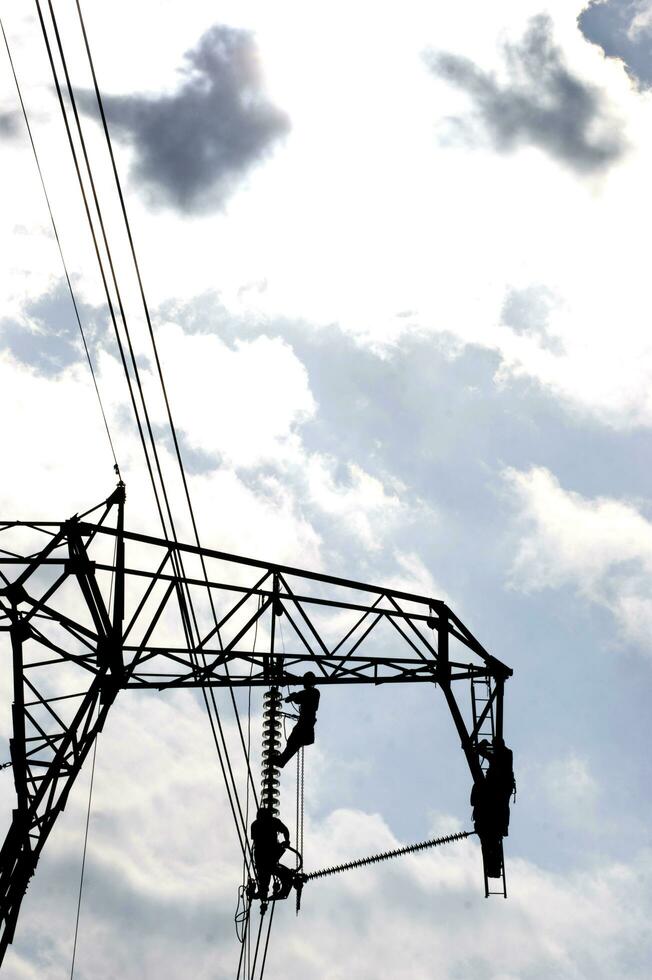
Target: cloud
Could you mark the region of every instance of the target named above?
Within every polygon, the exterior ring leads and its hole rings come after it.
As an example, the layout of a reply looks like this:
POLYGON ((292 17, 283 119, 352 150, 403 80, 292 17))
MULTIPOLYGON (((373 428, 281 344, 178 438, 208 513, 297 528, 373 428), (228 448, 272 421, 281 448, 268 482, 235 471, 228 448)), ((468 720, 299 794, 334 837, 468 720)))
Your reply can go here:
POLYGON ((18 131, 19 113, 16 111, 4 111, 0 113, 0 139, 5 138, 13 138, 17 135, 18 131))
POLYGON ((600 790, 598 782, 592 773, 588 761, 576 752, 572 751, 562 758, 556 758, 546 763, 542 773, 542 783, 549 801, 566 822, 585 828, 594 822, 596 804, 600 790))
MULTIPOLYGON (((632 862, 603 861, 573 872, 550 873, 527 858, 512 857, 508 838, 509 901, 483 899, 480 849, 473 839, 308 883, 298 919, 291 901, 277 906, 266 971, 271 980, 316 980, 320 978, 431 978, 433 961, 444 978, 480 977, 576 980, 579 976, 646 978, 649 963, 650 855, 643 850, 632 862)), ((239 950, 232 924, 240 868, 231 824, 200 706, 185 695, 149 696, 129 693, 117 701, 99 742, 78 950, 78 969, 93 977, 121 976, 126 980, 152 975, 164 980, 191 975, 201 980, 234 974, 239 950)), ((25 900, 14 944, 10 947, 3 969, 9 980, 28 980, 62 974, 69 963, 88 779, 85 771, 52 835, 25 900)), ((311 790, 334 789, 330 768, 308 769, 305 840, 308 871, 404 845, 380 814, 341 806, 316 820, 311 790)), ((459 821, 438 813, 424 835, 435 836, 460 829, 459 821)), ((228 725, 227 736, 235 744, 233 726, 228 725)))
POLYGON ((563 352, 563 348, 558 338, 549 334, 549 317, 556 304, 554 294, 544 286, 530 286, 522 289, 510 289, 504 301, 501 316, 502 323, 513 329, 516 333, 534 338, 542 348, 549 350, 553 353, 559 354, 563 352))
MULTIPOLYGON (((0 319, 0 350, 6 350, 18 361, 45 376, 56 376, 68 367, 84 358, 82 343, 79 328, 67 286, 60 282, 48 292, 27 303, 20 317, 0 319)), ((77 299, 77 304, 92 358, 94 359, 96 347, 101 338, 98 334, 98 311, 77 299)), ((105 325, 102 319, 102 333, 106 335, 105 325)))
POLYGON ((301 459, 297 474, 299 485, 299 496, 333 525, 330 536, 339 529, 346 538, 359 542, 369 552, 376 552, 384 546, 387 532, 402 526, 409 518, 409 508, 401 502, 401 490, 406 490, 397 484, 386 486, 382 481, 354 463, 339 462, 337 458, 319 453, 308 453, 305 459, 301 459))
POLYGON ((524 145, 534 145, 581 175, 607 170, 626 150, 620 126, 608 113, 604 97, 598 88, 573 74, 566 65, 561 51, 552 39, 552 20, 545 14, 531 19, 527 30, 520 43, 506 44, 504 50, 508 83, 503 84, 491 73, 480 68, 468 58, 449 53, 429 51, 426 55, 426 62, 434 73, 465 91, 473 102, 476 116, 484 126, 495 148, 505 153, 524 145))
MULTIPOLYGON (((160 977, 231 975, 238 959, 232 917, 241 870, 238 844, 201 701, 192 696, 133 697, 131 691, 116 701, 98 744, 83 901, 75 971, 93 977, 150 975, 160 977)), ((32 978, 61 975, 70 961, 76 892, 79 885, 81 832, 88 795, 89 768, 87 764, 48 843, 21 912, 17 934, 2 970, 8 977, 32 978)), ((231 716, 227 711, 222 721, 231 747, 238 745, 231 716)), ((233 752, 235 771, 240 787, 244 785, 240 753, 233 752)), ((5 790, 10 797, 14 786, 5 790)))
MULTIPOLYGON (((317 408, 310 389, 306 370, 289 345, 277 337, 258 336, 251 340, 235 340, 231 348, 213 334, 203 333, 186 334, 176 323, 168 322, 158 326, 157 333, 168 384, 177 394, 176 422, 187 434, 187 440, 195 450, 218 454, 234 466, 250 466, 262 460, 293 454, 297 447, 297 431, 302 423, 315 414, 317 408)), ((160 422, 164 422, 165 416, 161 405, 160 422)))
MULTIPOLYGON (((156 96, 123 95, 103 97, 110 125, 116 137, 132 145, 135 155, 131 176, 149 191, 154 202, 194 214, 221 207, 228 196, 251 168, 265 157, 275 142, 289 131, 289 120, 285 114, 267 101, 264 94, 255 41, 251 32, 215 25, 201 37, 196 47, 186 54, 187 63, 182 70, 182 82, 176 93, 156 96)), ((87 92, 82 101, 87 111, 94 111, 94 99, 87 92)))
POLYGON ((650 42, 652 35, 652 4, 647 0, 592 0, 578 18, 579 28, 588 40, 600 46, 607 57, 621 59, 627 72, 640 89, 652 88, 652 60, 650 56, 650 42))
POLYGON ((519 508, 519 518, 525 529, 511 571, 511 584, 524 591, 571 587, 588 600, 605 608, 614 616, 629 641, 647 650, 652 622, 652 524, 631 504, 605 497, 588 499, 575 492, 565 490, 547 469, 533 466, 529 471, 505 470, 504 478, 519 508))
MULTIPOLYGON (((432 976, 432 962, 436 962, 439 976, 453 978, 495 977, 503 980, 557 978, 568 980, 589 976, 645 976, 646 927, 644 910, 651 899, 643 876, 635 866, 615 863, 572 875, 546 873, 528 860, 508 860, 510 899, 505 903, 479 898, 480 859, 477 844, 469 841, 306 885, 302 914, 309 928, 310 946, 288 932, 291 943, 283 960, 284 974, 278 959, 271 962, 271 976, 335 977, 426 978, 432 976)), ((317 829, 326 864, 399 844, 377 816, 337 810, 317 829)), ((648 865, 649 857, 642 855, 643 867, 648 865)))
POLYGON ((649 0, 634 0, 634 15, 627 32, 629 37, 633 38, 638 38, 642 35, 650 35, 652 32, 652 5, 649 0))

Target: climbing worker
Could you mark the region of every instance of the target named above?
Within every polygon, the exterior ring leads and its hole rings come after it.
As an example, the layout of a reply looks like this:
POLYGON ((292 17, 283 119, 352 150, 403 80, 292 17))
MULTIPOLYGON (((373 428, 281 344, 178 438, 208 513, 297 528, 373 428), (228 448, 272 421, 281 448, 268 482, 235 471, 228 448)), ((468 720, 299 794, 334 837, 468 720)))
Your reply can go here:
POLYGON ((485 738, 478 745, 478 752, 490 762, 485 777, 485 793, 486 801, 491 811, 491 822, 496 832, 503 836, 508 836, 510 812, 510 799, 515 790, 515 782, 513 770, 513 755, 502 738, 497 736, 491 745, 485 738))
POLYGON ((502 868, 501 847, 502 837, 508 834, 509 818, 509 801, 515 786, 512 765, 512 752, 506 746, 502 738, 496 737, 491 745, 485 738, 478 743, 478 753, 490 761, 484 778, 475 782, 471 794, 471 801, 474 825, 481 842, 487 877, 500 877, 502 868))
POLYGON ((253 896, 267 902, 269 886, 272 876, 278 879, 279 886, 271 895, 272 900, 286 899, 294 883, 295 873, 279 862, 290 841, 290 834, 285 824, 266 807, 260 807, 257 811, 257 816, 251 826, 251 835, 253 846, 253 857, 259 891, 253 896), (279 834, 284 839, 279 842, 279 834))
POLYGON ((515 781, 513 769, 513 754, 501 737, 495 737, 491 748, 486 750, 486 755, 489 759, 489 765, 486 776, 496 814, 497 829, 502 836, 508 836, 510 813, 510 800, 515 790, 515 781))
POLYGON ((295 703, 299 708, 299 714, 297 722, 289 736, 284 750, 276 756, 274 763, 278 768, 283 768, 302 746, 314 744, 315 738, 314 728, 321 693, 315 687, 316 676, 311 670, 303 675, 303 684, 304 690, 287 696, 283 701, 295 703))

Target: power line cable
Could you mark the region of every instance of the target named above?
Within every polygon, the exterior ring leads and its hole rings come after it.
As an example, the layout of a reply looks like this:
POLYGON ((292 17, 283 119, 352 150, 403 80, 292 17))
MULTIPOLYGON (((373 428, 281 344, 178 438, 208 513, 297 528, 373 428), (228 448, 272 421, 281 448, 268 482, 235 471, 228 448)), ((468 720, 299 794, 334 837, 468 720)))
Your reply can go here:
POLYGON ((118 326, 114 307, 94 225, 87 196, 82 177, 77 153, 72 136, 63 99, 61 88, 45 23, 39 0, 34 0, 46 49, 60 109, 74 165, 101 278, 105 294, 106 302, 126 379, 142 447, 151 481, 154 488, 154 495, 161 522, 165 524, 149 456, 131 379, 118 326))
MULTIPOLYGON (((49 7, 59 51, 67 82, 68 92, 76 122, 88 175, 90 182, 97 214, 101 229, 110 269, 122 319, 129 346, 130 353, 145 415, 149 434, 155 456, 159 478, 164 496, 172 530, 173 523, 162 473, 157 455, 143 391, 141 386, 136 363, 125 317, 112 258, 93 178, 74 98, 54 11, 50 2, 49 7)), ((127 379, 138 426, 155 494, 164 532, 168 536, 160 504, 143 434, 138 411, 130 381, 129 372, 126 363, 111 299, 94 228, 90 213, 76 154, 62 99, 61 90, 41 10, 37 0, 37 9, 52 71, 55 82, 60 105, 66 128, 70 147, 72 152, 78 179, 83 198, 87 216, 104 285, 110 313, 112 319, 124 369, 127 379)), ((55 237, 64 269, 66 279, 90 369, 96 391, 117 473, 120 475, 119 467, 107 421, 92 362, 83 329, 69 274, 63 253, 62 248, 45 183, 44 178, 21 91, 4 27, 1 21, 2 32, 19 98, 30 141, 49 213, 55 237)), ((235 818, 231 796, 228 786, 228 781, 223 763, 222 769, 233 814, 235 818)), ((213 734, 221 764, 222 762, 220 749, 217 743, 217 737, 211 720, 211 726, 213 730, 213 734)), ((178 453, 178 444, 170 415, 170 420, 176 448, 178 453)), ((156 354, 162 384, 164 385, 157 351, 156 354)), ((234 780, 229 761, 228 766, 233 783, 234 780)), ((167 399, 167 393, 165 392, 166 403, 169 412, 169 405, 167 399)), ((220 731, 224 745, 224 749, 226 749, 223 733, 220 731)), ((244 852, 243 840, 241 836, 240 841, 244 852)), ((130 240, 133 250, 133 242, 129 231, 130 240)), ((142 289, 139 269, 138 278, 142 289)), ((196 533, 196 526, 192 515, 194 528, 196 533)), ((76 947, 77 929, 76 925, 75 942, 76 947)), ((185 481, 185 474, 183 474, 185 484, 187 493, 187 485, 185 481)), ((211 713, 207 702, 206 707, 211 713)), ((73 969, 74 967, 74 952, 73 954, 73 969)), ((134 253, 134 261, 136 261, 135 252, 134 253)), ((202 565, 204 565, 203 556, 202 557, 202 565)), ((204 566, 204 575, 206 571, 204 566)))
POLYGON ((76 953, 83 887, 87 847, 92 798, 95 767, 98 735, 96 735, 93 745, 93 753, 86 820, 82 860, 76 917, 71 965, 70 976, 71 980, 73 977, 76 953))
POLYGON ((240 980, 240 976, 244 964, 246 971, 246 943, 249 930, 249 924, 250 918, 248 915, 245 921, 243 940, 242 940, 236 977, 236 980, 240 980))
MULTIPOLYGON (((108 151, 137 280, 143 309, 153 351, 179 470, 197 547, 201 548, 197 524, 175 425, 173 420, 170 402, 162 368, 148 303, 145 292, 130 222, 115 157, 109 128, 80 2, 76 0, 76 5, 88 61, 92 76, 95 94, 108 151)), ((232 686, 229 686, 230 695, 247 767, 249 780, 255 797, 256 789, 246 748, 237 704, 232 686)), ((207 572, 204 556, 200 553, 200 561, 210 603, 215 629, 221 649, 223 645, 207 572)), ((214 711, 218 713, 214 693, 211 688, 210 696, 214 711)), ((228 664, 225 664, 225 674, 230 678, 228 664)), ((202 657, 205 666, 205 657, 202 653, 202 657)))
MULTIPOLYGON (((173 540, 178 543, 175 526, 133 347, 97 192, 57 22, 52 3, 48 0, 48 6, 66 82, 67 94, 71 105, 108 263, 121 321, 127 342, 134 378, 142 406, 146 428, 173 540)), ((164 534, 168 534, 155 478, 121 341, 114 309, 80 170, 79 164, 62 97, 60 85, 39 0, 35 0, 62 113, 101 273, 114 329, 128 386, 164 534)), ((203 687, 202 692, 234 819, 238 827, 237 809, 242 829, 238 833, 246 860, 251 858, 245 854, 249 844, 227 746, 213 691, 210 688, 210 701, 203 687), (219 735, 219 740, 211 714, 211 703, 219 735)), ((182 620, 189 648, 193 648, 192 625, 199 640, 199 630, 189 588, 185 580, 182 557, 176 551, 172 557, 178 580, 178 595, 182 620)), ((138 276, 161 384, 164 392, 170 425, 190 509, 192 507, 161 368, 139 270, 138 276)), ((219 628, 207 577, 204 560, 202 555, 201 559, 216 629, 219 637, 219 628)), ((233 691, 230 689, 241 741, 244 750, 244 738, 233 691)), ((137 261, 130 229, 129 236, 135 265, 137 261)), ((128 221, 122 193, 119 189, 125 220, 128 221)), ((117 184, 119 180, 111 148, 112 160, 117 184)), ((249 777, 253 784, 248 757, 245 753, 249 777)), ((192 512, 193 527, 197 535, 196 521, 192 512)), ((201 654, 206 668, 205 654, 201 654)), ((100 90, 94 78, 98 95, 100 90)))
MULTIPOLYGON (((169 519, 171 520, 171 513, 143 389, 129 329, 124 305, 116 274, 112 253, 109 243, 101 206, 81 124, 56 17, 51 1, 47 1, 58 51, 65 78, 67 94, 73 115, 91 191, 119 313, 126 339, 136 387, 142 404, 142 409, 153 457, 169 519)), ((75 160, 78 179, 82 189, 83 184, 72 137, 63 100, 61 88, 41 8, 40 0, 35 0, 53 75, 71 149, 75 160)), ((117 339, 119 337, 117 323, 99 250, 96 245, 96 250, 102 273, 117 339)), ((135 397, 131 399, 140 426, 139 416, 136 406, 135 397)), ((129 374, 125 360, 123 367, 130 381, 129 374)), ((88 208, 87 215, 90 224, 93 225, 88 208)), ((150 466, 150 477, 156 486, 150 466)), ((93 238, 96 243, 94 227, 92 227, 93 238)), ((165 522, 161 513, 162 524, 165 530, 165 522)))
POLYGON ((251 977, 255 976, 255 972, 259 949, 264 917, 264 913, 261 907, 261 911, 259 919, 259 924, 253 960, 253 966, 250 962, 250 975, 251 977))
MULTIPOLYGON (((182 457, 179 440, 173 418, 170 401, 165 381, 148 302, 146 296, 130 222, 116 161, 111 137, 80 2, 75 0, 86 52, 92 77, 95 94, 111 165, 137 281, 143 309, 151 343, 178 466, 197 547, 201 548, 198 528, 182 457)), ((233 688, 229 686, 230 695, 245 759, 251 788, 256 797, 256 789, 249 761, 249 754, 245 745, 244 736, 233 688)), ((212 594, 210 587, 204 556, 200 552, 199 556, 216 632, 221 650, 223 645, 212 594)), ((210 697, 215 715, 219 715, 214 693, 210 688, 210 697)), ((229 679, 229 666, 225 663, 225 673, 229 679)), ((205 655, 202 653, 202 660, 206 666, 205 655)))
POLYGON ((272 925, 275 907, 275 900, 272 904, 265 943, 259 978, 259 980, 263 980, 264 973, 268 950, 272 925))
MULTIPOLYGON (((65 77, 68 97, 71 105, 93 198, 122 324, 124 330, 137 389, 139 394, 152 453, 170 526, 170 536, 178 543, 173 518, 133 347, 93 175, 72 87, 54 10, 48 1, 50 14, 65 77)), ((100 271, 115 335, 118 345, 144 453, 164 534, 168 538, 168 532, 136 400, 118 327, 117 319, 79 165, 79 161, 67 116, 57 71, 40 3, 35 0, 39 19, 64 123, 100 271)), ((247 859, 248 842, 246 832, 241 832, 233 803, 235 797, 241 825, 242 816, 225 740, 218 715, 217 720, 222 746, 221 753, 206 694, 203 688, 204 700, 208 710, 211 727, 243 853, 247 859), (232 791, 228 789, 227 769, 233 783, 232 791), (226 759, 226 770, 222 756, 222 751, 226 759)), ((185 599, 181 594, 185 585, 191 616, 197 626, 189 590, 185 581, 181 556, 175 551, 172 557, 178 580, 178 593, 182 618, 189 648, 193 648, 192 631, 185 599)))
POLYGON ((120 469, 107 418, 85 334, 66 262, 39 158, 27 112, 4 25, 0 17, 0 25, 16 89, 39 177, 57 246, 61 260, 68 289, 92 378, 117 475, 120 479, 120 469))

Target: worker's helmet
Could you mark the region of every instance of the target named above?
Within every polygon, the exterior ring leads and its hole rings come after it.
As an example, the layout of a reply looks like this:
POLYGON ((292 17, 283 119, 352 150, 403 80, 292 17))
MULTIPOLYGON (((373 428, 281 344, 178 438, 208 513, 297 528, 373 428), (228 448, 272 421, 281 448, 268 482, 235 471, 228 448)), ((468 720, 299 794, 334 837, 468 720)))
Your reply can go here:
POLYGON ((311 671, 307 671, 303 676, 303 682, 305 685, 314 686, 316 679, 315 673, 311 671))

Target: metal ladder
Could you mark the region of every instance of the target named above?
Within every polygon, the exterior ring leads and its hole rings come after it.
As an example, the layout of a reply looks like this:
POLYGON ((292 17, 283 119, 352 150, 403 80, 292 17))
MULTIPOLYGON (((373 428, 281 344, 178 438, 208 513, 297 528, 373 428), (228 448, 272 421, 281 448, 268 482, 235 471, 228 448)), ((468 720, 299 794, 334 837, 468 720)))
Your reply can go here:
MULTIPOLYGON (((471 676, 471 694, 473 725, 473 731, 477 729, 478 721, 487 707, 488 709, 474 740, 474 748, 484 738, 492 745, 495 734, 495 724, 494 707, 492 696, 491 678, 471 676)), ((485 898, 491 895, 500 895, 507 898, 504 853, 501 839, 500 848, 501 876, 489 879, 484 869, 485 898), (490 886, 490 882, 497 884, 499 888, 492 890, 490 886)), ((485 774, 488 767, 488 759, 481 758, 481 770, 485 774)))

